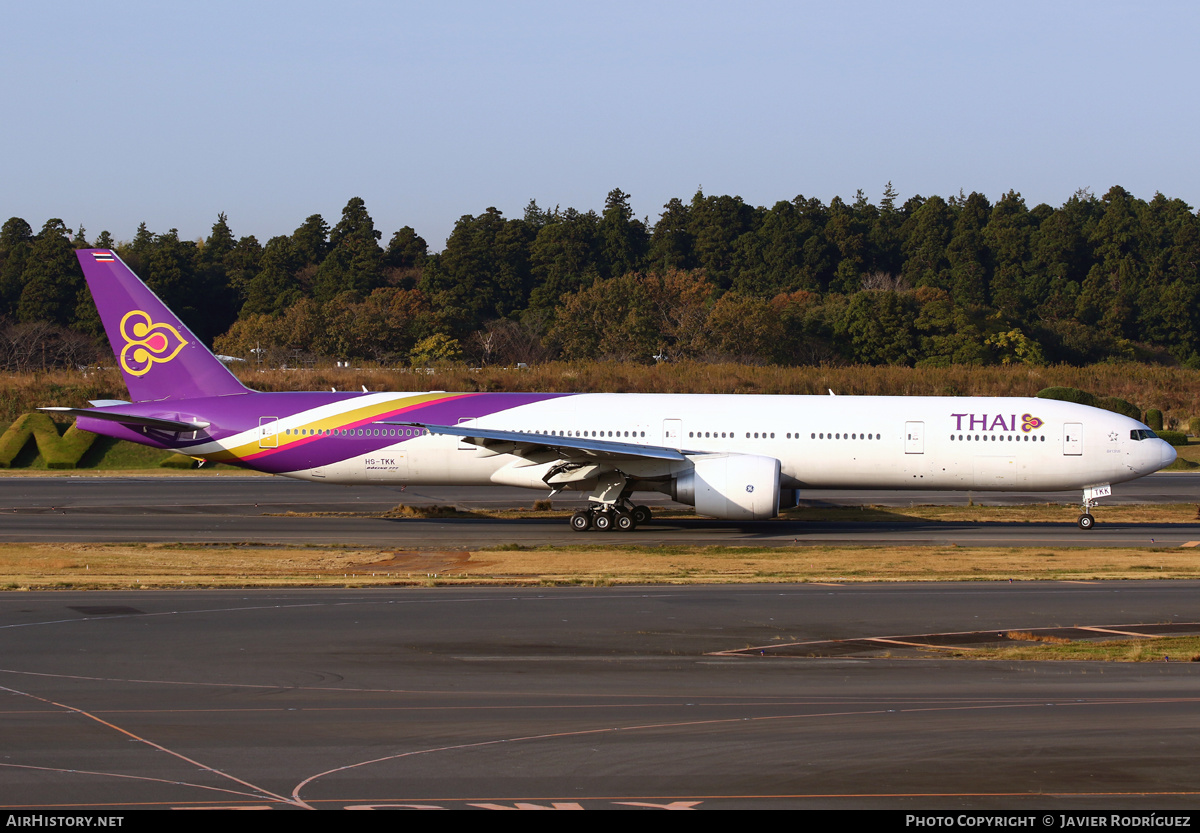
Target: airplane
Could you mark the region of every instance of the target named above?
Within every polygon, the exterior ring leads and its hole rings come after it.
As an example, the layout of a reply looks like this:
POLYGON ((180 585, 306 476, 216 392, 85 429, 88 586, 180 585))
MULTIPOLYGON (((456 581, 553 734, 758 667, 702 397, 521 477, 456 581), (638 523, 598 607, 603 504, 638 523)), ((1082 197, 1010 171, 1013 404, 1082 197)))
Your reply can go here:
POLYGON ((1145 425, 1125 416, 1074 403, 1028 398, 746 395, 393 392, 257 392, 245 387, 111 250, 86 248, 76 252, 132 400, 91 401, 91 408, 50 407, 41 409, 74 416, 80 430, 291 478, 340 484, 501 485, 587 492, 587 506, 570 516, 573 530, 631 530, 651 520, 649 508, 632 502, 634 492, 660 492, 704 515, 731 521, 767 520, 796 503, 803 489, 892 489, 1012 491, 1083 490, 1079 528, 1093 529, 1092 506, 1116 484, 1157 471, 1175 461, 1176 451, 1145 425))

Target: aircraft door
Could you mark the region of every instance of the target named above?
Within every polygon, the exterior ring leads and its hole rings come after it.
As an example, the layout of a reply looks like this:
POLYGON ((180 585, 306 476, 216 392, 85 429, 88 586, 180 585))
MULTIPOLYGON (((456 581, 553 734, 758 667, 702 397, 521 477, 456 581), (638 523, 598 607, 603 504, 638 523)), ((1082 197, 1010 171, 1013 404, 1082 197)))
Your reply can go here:
POLYGON ((665 419, 663 423, 663 432, 662 445, 666 447, 682 450, 682 421, 679 419, 665 419))
POLYGON ((259 448, 278 448, 278 438, 277 427, 278 417, 259 417, 259 448))
MULTIPOLYGON (((458 450, 465 451, 479 451, 480 447, 471 443, 466 442, 465 438, 459 437, 457 445, 458 450)), ((458 426, 462 427, 466 423, 474 423, 477 417, 463 417, 458 419, 458 426)))
POLYGON ((1079 423, 1064 423, 1063 444, 1063 454, 1066 456, 1082 456, 1082 444, 1083 426, 1079 423))
POLYGON ((924 454, 924 423, 919 421, 905 423, 905 454, 924 454))

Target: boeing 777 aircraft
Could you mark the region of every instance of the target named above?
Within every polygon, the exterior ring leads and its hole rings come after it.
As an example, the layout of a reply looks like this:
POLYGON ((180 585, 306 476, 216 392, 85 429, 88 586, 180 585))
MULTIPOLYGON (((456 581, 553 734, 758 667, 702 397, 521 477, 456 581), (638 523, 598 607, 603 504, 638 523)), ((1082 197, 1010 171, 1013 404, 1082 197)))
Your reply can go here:
POLYGON ((74 415, 81 430, 293 478, 344 484, 506 485, 553 491, 572 489, 588 493, 588 507, 571 516, 574 530, 629 530, 649 520, 650 510, 631 501, 635 491, 657 491, 715 518, 741 521, 771 519, 803 489, 1082 490, 1081 529, 1093 528, 1093 501, 1111 493, 1111 485, 1156 471, 1175 460, 1175 450, 1140 422, 1113 413, 1068 402, 1027 398, 997 398, 410 392, 406 393, 328 392, 260 393, 247 388, 187 329, 111 250, 79 250, 77 254, 133 401, 94 401, 91 408, 45 408, 74 415))

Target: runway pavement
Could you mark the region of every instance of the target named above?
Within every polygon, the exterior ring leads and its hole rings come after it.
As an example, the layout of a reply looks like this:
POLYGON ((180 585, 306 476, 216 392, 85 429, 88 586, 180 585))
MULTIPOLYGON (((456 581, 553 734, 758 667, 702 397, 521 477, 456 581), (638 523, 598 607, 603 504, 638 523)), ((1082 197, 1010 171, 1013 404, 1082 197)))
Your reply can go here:
MULTIPOLYGON (((1097 529, 1083 533, 1073 523, 1047 524, 994 523, 964 524, 898 522, 857 523, 766 522, 742 524, 709 520, 657 521, 630 533, 573 533, 563 520, 421 519, 382 519, 366 517, 297 517, 288 513, 346 512, 379 514, 401 503, 413 505, 452 504, 468 509, 528 507, 543 494, 512 488, 348 487, 294 481, 277 477, 0 477, 0 541, 246 542, 472 549, 504 542, 532 546, 576 542, 598 535, 642 545, 677 544, 771 545, 816 544, 881 544, 991 546, 1181 546, 1200 539, 1200 524, 1189 514, 1178 524, 1134 524, 1105 522, 1104 503, 1190 503, 1200 494, 1200 475, 1164 473, 1122 485, 1096 509, 1097 529)), ((900 506, 934 503, 1078 503, 1076 493, 988 493, 872 492, 808 492, 802 498, 812 504, 900 506)), ((554 505, 570 509, 585 502, 578 494, 556 496, 554 505)), ((669 505, 664 497, 646 496, 648 506, 669 505)))
POLYGON ((1193 746, 1200 718, 1200 663, 1042 664, 924 659, 807 659, 757 655, 715 656, 717 651, 809 640, 929 632, 1200 620, 1200 583, 1101 583, 686 587, 528 590, 438 589, 40 593, 0 594, 0 803, 7 807, 128 809, 158 807, 588 807, 1008 809, 1014 810, 1191 809, 1200 801, 1200 764, 1193 746))

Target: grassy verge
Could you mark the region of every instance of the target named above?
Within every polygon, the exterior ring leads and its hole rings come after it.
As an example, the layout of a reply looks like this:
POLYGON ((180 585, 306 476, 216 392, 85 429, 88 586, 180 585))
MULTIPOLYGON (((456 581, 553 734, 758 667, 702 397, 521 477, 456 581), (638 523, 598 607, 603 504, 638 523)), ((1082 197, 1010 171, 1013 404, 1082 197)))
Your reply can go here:
POLYGON ((1149 639, 1108 640, 1099 642, 1063 640, 1059 642, 996 648, 977 648, 969 652, 956 652, 953 656, 966 659, 1057 661, 1107 661, 1111 662, 1200 661, 1200 636, 1180 636, 1149 639))
POLYGON ((590 543, 580 546, 525 548, 511 543, 480 551, 412 552, 371 548, 172 545, 162 544, 0 544, 0 590, 216 587, 467 585, 587 585, 737 583, 1066 580, 1200 579, 1200 554, 1196 549, 1158 548, 1058 548, 848 547, 768 548, 738 547, 640 547, 590 543))

